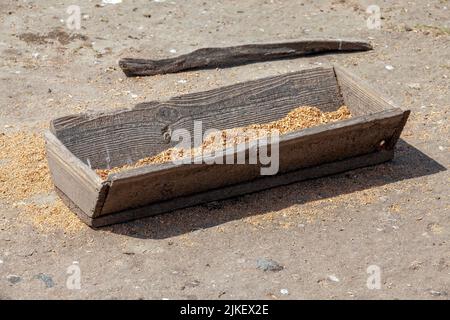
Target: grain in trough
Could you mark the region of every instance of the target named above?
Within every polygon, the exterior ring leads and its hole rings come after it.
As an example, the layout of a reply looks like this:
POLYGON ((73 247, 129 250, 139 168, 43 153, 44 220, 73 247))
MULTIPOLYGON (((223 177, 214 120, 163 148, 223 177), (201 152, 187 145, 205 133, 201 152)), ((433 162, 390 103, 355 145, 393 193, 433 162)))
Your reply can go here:
POLYGON ((138 104, 134 108, 106 114, 85 114, 62 117, 52 121, 50 131, 46 133, 47 155, 52 178, 58 193, 70 208, 88 225, 96 227, 122 222, 207 202, 223 199, 312 178, 323 176, 384 162, 393 158, 395 146, 410 112, 400 109, 381 96, 358 78, 339 66, 315 68, 241 83, 212 90, 179 96, 167 100, 138 104), (228 165, 224 164, 175 164, 171 162, 149 165, 111 174, 102 180, 94 170, 124 165, 158 153, 173 145, 167 138, 176 129, 183 128, 192 131, 194 121, 202 120, 204 128, 228 129, 259 123, 265 123, 279 119, 300 105, 314 106, 325 112, 334 111, 344 104, 351 110, 352 118, 296 131, 280 136, 279 147, 279 170, 277 174, 261 176, 259 164, 228 165))

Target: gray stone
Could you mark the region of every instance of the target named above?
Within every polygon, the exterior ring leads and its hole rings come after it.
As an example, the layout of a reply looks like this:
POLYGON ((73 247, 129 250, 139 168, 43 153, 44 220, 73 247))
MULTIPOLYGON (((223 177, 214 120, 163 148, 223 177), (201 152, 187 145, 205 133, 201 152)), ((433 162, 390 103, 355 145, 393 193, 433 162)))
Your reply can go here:
POLYGON ((447 292, 443 291, 429 290, 429 293, 433 296, 447 296, 448 294, 447 292))
POLYGON ((15 284, 21 281, 23 279, 19 276, 15 275, 9 275, 8 274, 7 279, 10 283, 15 284))
POLYGON ((284 269, 284 266, 280 265, 279 263, 275 261, 270 259, 261 258, 257 260, 257 268, 262 270, 265 271, 271 271, 276 272, 280 271, 284 269))
POLYGON ((41 273, 37 275, 36 278, 42 281, 43 281, 47 288, 50 288, 54 286, 54 282, 51 276, 46 274, 41 273))

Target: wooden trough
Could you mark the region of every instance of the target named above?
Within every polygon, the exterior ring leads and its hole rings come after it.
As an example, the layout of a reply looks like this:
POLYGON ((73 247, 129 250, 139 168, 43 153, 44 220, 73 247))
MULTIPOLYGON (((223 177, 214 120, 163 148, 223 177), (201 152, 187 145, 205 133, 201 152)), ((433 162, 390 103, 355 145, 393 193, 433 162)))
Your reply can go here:
POLYGON ((47 157, 54 184, 58 193, 64 201, 86 224, 95 227, 118 223, 211 201, 223 199, 307 179, 314 178, 387 161, 393 158, 395 145, 410 113, 395 106, 372 90, 359 79, 338 66, 310 69, 233 85, 202 92, 178 96, 166 101, 138 104, 134 108, 106 114, 85 114, 62 117, 52 121, 50 130, 46 134, 47 157), (303 105, 314 106, 324 111, 333 111, 345 104, 352 111, 352 118, 324 125, 304 129, 280 136, 279 149, 279 170, 277 175, 260 175, 260 164, 175 164, 171 162, 143 166, 112 174, 104 181, 96 174, 95 169, 119 166, 156 154, 174 145, 167 137, 175 129, 184 128, 192 132, 194 120, 201 120, 204 128, 228 129, 258 123, 266 123, 281 118, 294 108, 303 105))

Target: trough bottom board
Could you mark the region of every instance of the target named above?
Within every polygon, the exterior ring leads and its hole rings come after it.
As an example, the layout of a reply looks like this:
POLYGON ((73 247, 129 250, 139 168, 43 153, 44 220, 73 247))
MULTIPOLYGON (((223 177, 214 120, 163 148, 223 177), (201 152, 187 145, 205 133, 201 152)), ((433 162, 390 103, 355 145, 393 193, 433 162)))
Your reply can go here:
POLYGON ((55 187, 56 191, 63 201, 72 211, 76 213, 81 220, 88 225, 95 228, 128 221, 159 214, 196 205, 213 201, 221 200, 255 192, 278 186, 285 185, 304 180, 321 177, 343 172, 354 169, 379 164, 391 160, 394 155, 394 149, 390 150, 381 150, 376 152, 316 166, 271 176, 264 176, 258 179, 235 185, 225 187, 187 196, 176 198, 162 202, 154 203, 141 207, 118 212, 93 218, 88 216, 71 201, 62 191, 55 187))

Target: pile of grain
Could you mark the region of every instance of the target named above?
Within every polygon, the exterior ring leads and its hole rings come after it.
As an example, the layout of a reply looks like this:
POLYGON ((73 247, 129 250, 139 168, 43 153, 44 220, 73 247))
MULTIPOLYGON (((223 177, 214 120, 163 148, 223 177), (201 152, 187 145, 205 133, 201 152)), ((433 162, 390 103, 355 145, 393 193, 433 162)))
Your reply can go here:
POLYGON ((244 127, 223 130, 216 133, 212 133, 205 138, 201 146, 188 150, 173 148, 169 148, 154 156, 144 158, 139 160, 133 164, 116 167, 109 169, 97 169, 96 172, 102 179, 106 179, 109 174, 115 173, 129 169, 140 167, 145 165, 163 163, 178 159, 185 157, 194 157, 212 153, 213 152, 230 146, 237 145, 269 135, 277 129, 280 135, 306 128, 350 118, 351 114, 347 106, 341 106, 338 110, 330 112, 323 112, 316 107, 302 106, 291 110, 284 118, 271 122, 263 124, 254 124, 244 127))
POLYGON ((65 232, 71 232, 79 230, 85 225, 64 205, 60 199, 52 198, 53 189, 45 154, 45 142, 41 135, 34 133, 19 132, 8 134, 0 133, 0 197, 7 203, 20 209, 21 213, 20 217, 32 222, 34 226, 40 230, 61 230, 65 232))

